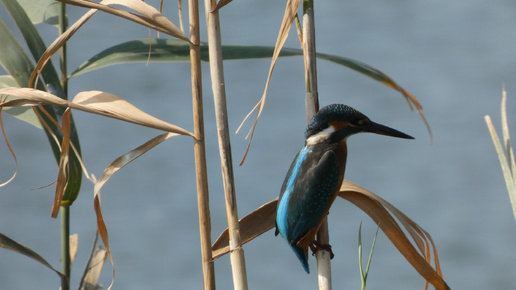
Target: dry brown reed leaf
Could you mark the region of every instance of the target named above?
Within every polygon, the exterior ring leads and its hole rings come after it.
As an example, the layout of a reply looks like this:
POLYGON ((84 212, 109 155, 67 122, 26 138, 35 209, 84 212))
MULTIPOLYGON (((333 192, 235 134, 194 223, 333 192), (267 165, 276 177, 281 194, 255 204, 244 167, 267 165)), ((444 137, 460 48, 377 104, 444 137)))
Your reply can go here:
POLYGON ((31 75, 28 87, 36 87, 35 80, 39 80, 39 75, 42 69, 48 61, 75 33, 81 26, 93 16, 97 11, 96 9, 92 9, 86 13, 55 40, 46 50, 42 55, 38 61, 34 70, 31 75))
POLYGON ((240 164, 240 167, 244 162, 249 150, 254 132, 259 118, 262 112, 265 102, 267 92, 271 77, 277 60, 287 38, 291 27, 294 20, 297 14, 297 11, 301 0, 288 0, 280 29, 275 46, 267 79, 264 91, 262 96, 260 100, 257 104, 248 114, 244 119, 239 127, 238 126, 237 132, 238 132, 249 116, 258 108, 258 113, 246 139, 249 137, 248 145, 243 158, 240 164))
POLYGON ((95 195, 94 198, 94 207, 97 219, 97 229, 101 237, 106 248, 106 251, 110 259, 112 266, 113 270, 112 275, 112 280, 110 286, 107 288, 109 289, 111 288, 114 282, 115 274, 115 270, 114 261, 110 250, 108 232, 105 224, 100 205, 101 205, 100 199, 100 195, 95 195))
MULTIPOLYGON (((371 217, 379 226, 386 235, 407 260, 427 282, 432 284, 437 289, 450 289, 442 277, 437 251, 435 246, 429 234, 400 211, 389 203, 373 193, 351 182, 345 180, 342 185, 339 196, 351 202, 371 217), (413 239, 418 249, 412 244, 394 218, 398 219, 413 239), (432 252, 434 256, 435 270, 431 265, 431 256, 432 252)), ((241 239, 243 244, 247 243, 262 234, 275 227, 275 220, 277 201, 279 199, 274 199, 251 213, 240 220, 241 239)), ((213 254, 213 258, 215 259, 229 252, 229 239, 227 230, 226 228, 212 246, 213 254)))
POLYGON ((99 10, 121 17, 142 25, 168 34, 174 37, 190 42, 183 32, 179 29, 167 18, 152 6, 140 0, 106 0, 99 3, 85 0, 60 0, 61 2, 82 7, 92 8, 71 26, 52 43, 43 54, 39 60, 30 78, 29 87, 37 87, 34 82, 44 66, 48 61, 75 33, 75 32, 99 10), (108 6, 113 4, 122 5, 140 14, 138 15, 108 6))
POLYGON ((51 215, 54 218, 56 218, 59 212, 59 210, 62 204, 62 199, 66 190, 68 183, 69 156, 70 140, 71 111, 70 108, 67 108, 64 113, 62 117, 62 123, 61 127, 63 135, 62 140, 61 147, 61 151, 58 169, 58 175, 55 194, 54 202, 51 215))
POLYGON ((112 176, 115 173, 122 168, 154 147, 166 140, 172 137, 180 135, 175 133, 164 133, 153 138, 148 141, 140 146, 121 156, 116 159, 105 169, 103 174, 95 184, 94 189, 94 194, 97 195, 100 191, 103 186, 112 176))
POLYGON ((375 194, 349 181, 344 181, 341 187, 339 196, 349 201, 358 207, 372 218, 379 226, 386 235, 405 258, 427 282, 432 284, 437 289, 450 289, 444 280, 440 268, 436 248, 429 234, 400 211, 383 199, 375 194), (391 211, 410 234, 419 248, 420 252, 414 247, 389 211, 391 211), (434 256, 436 269, 432 268, 430 256, 431 253, 430 246, 432 247, 434 256), (419 245, 425 244, 424 248, 419 245))
POLYGON ((113 268, 113 273, 111 285, 113 284, 115 273, 114 263, 110 249, 108 232, 106 224, 101 210, 100 191, 104 184, 119 170, 157 145, 166 140, 180 134, 174 133, 165 133, 153 138, 142 145, 121 156, 116 159, 105 169, 103 174, 94 186, 94 207, 97 218, 97 228, 100 236, 105 246, 113 268))
MULTIPOLYGON (((275 226, 275 220, 278 198, 277 198, 263 205, 259 208, 243 218, 239 220, 241 240, 244 244, 248 242, 271 229, 275 226)), ((213 244, 212 248, 213 260, 229 252, 230 249, 229 244, 229 236, 227 228, 213 244)))
POLYGON ((22 102, 18 100, 10 101, 0 104, 0 107, 8 107, 21 104, 36 106, 34 105, 46 104, 67 107, 116 119, 168 132, 195 137, 194 134, 180 127, 168 123, 152 116, 142 111, 123 99, 111 94, 99 91, 90 91, 78 93, 72 102, 60 98, 47 92, 28 88, 5 88, 0 90, 0 94, 11 95, 26 100, 22 102))
POLYGON ((165 16, 152 6, 141 0, 105 0, 99 3, 86 0, 59 0, 61 2, 78 6, 100 10, 113 15, 121 17, 155 30, 165 33, 169 35, 186 41, 190 43, 189 38, 175 25, 165 16), (128 8, 139 14, 138 15, 116 8, 107 5, 120 5, 128 8))

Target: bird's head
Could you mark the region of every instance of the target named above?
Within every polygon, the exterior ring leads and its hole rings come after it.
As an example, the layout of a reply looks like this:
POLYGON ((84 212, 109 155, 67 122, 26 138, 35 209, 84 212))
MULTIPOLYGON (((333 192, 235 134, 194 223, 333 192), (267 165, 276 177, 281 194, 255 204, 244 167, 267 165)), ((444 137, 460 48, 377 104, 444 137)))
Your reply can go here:
POLYGON ((341 141, 354 134, 365 132, 369 132, 384 135, 408 139, 414 139, 413 137, 389 127, 371 121, 368 117, 356 110, 348 106, 341 104, 334 104, 325 107, 318 111, 309 124, 305 133, 306 141, 306 145, 312 145, 320 143, 333 143, 341 141))

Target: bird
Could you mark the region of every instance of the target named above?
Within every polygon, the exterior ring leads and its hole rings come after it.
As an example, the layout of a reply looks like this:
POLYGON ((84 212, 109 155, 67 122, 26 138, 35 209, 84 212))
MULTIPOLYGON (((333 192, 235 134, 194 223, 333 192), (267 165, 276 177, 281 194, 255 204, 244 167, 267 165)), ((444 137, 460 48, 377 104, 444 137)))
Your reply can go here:
POLYGON ((319 110, 309 123, 305 132, 305 145, 296 156, 293 161, 283 183, 277 205, 275 235, 280 234, 288 243, 301 263, 305 271, 309 274, 308 255, 308 247, 317 249, 318 245, 315 241, 315 236, 324 218, 327 214, 339 191, 343 181, 346 164, 347 152, 346 138, 358 133, 369 132, 389 136, 408 139, 414 139, 413 137, 389 127, 373 122, 368 117, 349 106, 341 104, 331 104, 319 110))

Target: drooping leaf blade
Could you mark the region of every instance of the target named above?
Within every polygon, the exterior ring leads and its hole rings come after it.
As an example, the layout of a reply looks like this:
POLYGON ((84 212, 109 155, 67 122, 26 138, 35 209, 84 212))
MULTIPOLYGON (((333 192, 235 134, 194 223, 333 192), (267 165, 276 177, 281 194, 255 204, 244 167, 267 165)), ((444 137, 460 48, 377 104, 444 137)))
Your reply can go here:
POLYGON ((40 263, 57 273, 62 280, 68 279, 60 272, 54 268, 43 258, 38 254, 29 248, 19 243, 0 233, 0 248, 7 249, 19 253, 28 257, 40 263))
MULTIPOLYGON (((82 64, 72 73, 70 77, 78 76, 78 75, 98 69, 114 65, 126 63, 146 63, 147 61, 156 62, 190 62, 190 47, 188 43, 184 41, 176 39, 154 39, 142 39, 125 42, 109 48, 97 54, 82 64)), ((259 58, 271 58, 274 48, 263 46, 223 45, 223 56, 224 60, 254 59, 259 58)), ((201 57, 201 61, 207 62, 209 60, 207 43, 200 43, 201 57)), ((302 55, 302 51, 293 49, 284 51, 279 56, 297 56, 302 55)))
MULTIPOLYGON (((450 289, 444 280, 441 272, 436 248, 429 234, 418 225, 389 203, 373 193, 351 182, 345 180, 342 185, 339 196, 351 202, 367 214, 374 220, 411 265, 426 279, 427 283, 430 283, 440 290, 445 290, 450 289), (414 240, 416 247, 412 244, 399 225, 394 218, 398 219, 414 240), (431 255, 433 252, 435 269, 431 265, 431 255), (419 244, 424 244, 422 252, 419 244)), ((275 227, 275 220, 277 199, 274 199, 251 213, 240 220, 241 238, 244 244, 250 241, 271 229, 275 227)), ((227 230, 226 228, 212 246, 214 260, 215 259, 225 254, 229 251, 229 239, 227 230)))

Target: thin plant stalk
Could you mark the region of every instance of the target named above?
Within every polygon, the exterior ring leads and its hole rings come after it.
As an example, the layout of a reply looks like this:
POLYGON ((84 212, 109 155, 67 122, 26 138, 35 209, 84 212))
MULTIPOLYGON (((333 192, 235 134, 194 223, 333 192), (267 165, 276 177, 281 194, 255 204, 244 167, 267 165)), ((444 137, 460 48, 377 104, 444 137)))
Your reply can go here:
POLYGON ((63 290, 69 290, 71 269, 70 244, 69 242, 70 238, 70 208, 68 204, 60 206, 61 216, 61 252, 62 268, 62 272, 66 279, 62 279, 62 283, 61 288, 63 290))
MULTIPOLYGON (((70 209, 69 204, 61 205, 61 250, 62 272, 66 278, 61 281, 66 285, 61 285, 61 289, 68 290, 70 285, 71 269, 70 244, 70 209)), ((67 57, 66 44, 64 44, 60 51, 60 65, 61 79, 64 94, 67 95, 67 57)), ((66 16, 66 3, 59 3, 59 34, 62 34, 67 29, 66 16)))
POLYGON ((232 158, 230 143, 230 138, 228 124, 224 76, 223 72, 222 51, 220 29, 220 21, 218 9, 214 9, 215 5, 215 1, 205 0, 205 5, 209 47, 210 71, 215 108, 221 166, 226 205, 228 224, 230 252, 234 289, 241 290, 247 290, 248 288, 244 253, 240 236, 238 215, 233 173, 232 158))
POLYGON ((189 0, 190 39, 192 44, 190 46, 191 77, 192 89, 193 111, 194 135, 195 133, 194 148, 195 160, 198 204, 202 262, 204 290, 215 290, 215 280, 214 265, 212 257, 211 240, 211 223, 209 203, 209 196, 205 146, 204 122, 203 111, 202 84, 201 63, 200 56, 199 17, 198 0, 189 0))
MULTIPOLYGON (((303 48, 304 54, 306 94, 305 103, 307 123, 311 120, 318 110, 319 106, 317 84, 316 56, 315 33, 315 27, 313 5, 313 1, 309 0, 303 2, 303 48)), ((318 275, 319 290, 332 290, 330 252, 325 250, 321 250, 316 252, 318 275)), ((327 217, 325 217, 316 236, 317 242, 322 245, 329 245, 329 234, 327 217)))

